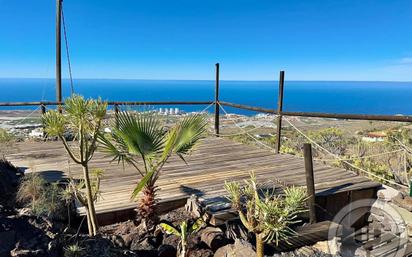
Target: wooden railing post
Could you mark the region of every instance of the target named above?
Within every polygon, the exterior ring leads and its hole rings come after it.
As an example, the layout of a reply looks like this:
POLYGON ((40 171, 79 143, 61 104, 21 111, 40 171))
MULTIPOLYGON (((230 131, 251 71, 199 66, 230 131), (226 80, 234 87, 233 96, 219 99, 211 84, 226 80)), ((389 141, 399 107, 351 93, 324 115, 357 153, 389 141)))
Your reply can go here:
POLYGON ((41 112, 43 116, 46 112, 46 107, 42 102, 40 106, 41 108, 41 112))
POLYGON ((118 127, 118 120, 119 106, 120 105, 116 104, 114 106, 115 115, 115 119, 116 127, 118 127))
POLYGON ((283 99, 284 79, 284 71, 280 71, 279 80, 279 86, 277 110, 278 115, 277 120, 277 135, 276 146, 275 150, 277 154, 279 154, 281 146, 281 139, 282 119, 282 113, 281 115, 283 108, 283 99))
POLYGON ((315 190, 314 177, 313 166, 312 153, 312 149, 311 144, 307 143, 305 143, 303 148, 304 152, 305 171, 306 175, 306 181, 308 201, 310 223, 316 223, 317 219, 316 218, 315 197, 315 190))
POLYGON ((217 63, 215 64, 216 68, 216 72, 215 87, 215 132, 216 136, 219 136, 219 118, 220 114, 219 97, 219 63, 217 63))
MULTIPOLYGON (((40 105, 41 109, 41 115, 43 116, 46 112, 46 108, 45 104, 41 103, 40 105)), ((43 122, 43 118, 42 121, 42 135, 44 139, 46 136, 45 130, 45 126, 43 122)))
MULTIPOLYGON (((62 4, 62 0, 56 0, 56 43, 56 63, 55 67, 56 77, 56 101, 60 103, 62 102, 62 89, 61 68, 61 22, 62 4)), ((59 112, 62 112, 62 109, 60 105, 58 107, 59 112)))

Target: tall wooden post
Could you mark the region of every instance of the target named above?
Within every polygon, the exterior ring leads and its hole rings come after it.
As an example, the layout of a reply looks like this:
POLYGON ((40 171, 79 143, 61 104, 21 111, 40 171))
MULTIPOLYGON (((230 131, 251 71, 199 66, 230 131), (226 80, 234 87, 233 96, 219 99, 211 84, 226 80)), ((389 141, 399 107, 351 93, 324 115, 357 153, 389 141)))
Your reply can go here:
POLYGON ((119 110, 119 106, 120 105, 116 104, 114 106, 115 115, 115 119, 116 127, 118 127, 118 118, 119 110))
POLYGON ((46 107, 42 102, 41 107, 41 112, 43 116, 46 112, 46 107))
POLYGON ((216 72, 215 85, 215 132, 216 136, 219 136, 219 118, 220 114, 219 97, 219 63, 217 63, 215 64, 216 68, 216 72))
POLYGON ((284 79, 284 71, 280 71, 279 80, 279 86, 277 112, 278 112, 277 125, 277 135, 276 146, 275 150, 277 154, 280 152, 281 144, 281 139, 282 119, 282 115, 281 115, 283 108, 283 99, 284 79))
POLYGON ((310 223, 316 223, 316 218, 315 197, 315 190, 314 177, 313 166, 312 153, 312 149, 311 144, 307 143, 305 143, 303 148, 304 152, 305 171, 306 175, 306 181, 308 200, 309 213, 310 223))
POLYGON ((61 71, 61 18, 62 4, 61 6, 62 0, 56 0, 56 68, 56 101, 60 103, 62 102, 62 90, 61 71))
MULTIPOLYGON (((43 116, 46 112, 46 107, 43 103, 40 105, 41 109, 41 115, 43 116)), ((43 129, 42 135, 44 139, 46 136, 45 130, 45 126, 43 122, 42 124, 42 131, 43 129)))

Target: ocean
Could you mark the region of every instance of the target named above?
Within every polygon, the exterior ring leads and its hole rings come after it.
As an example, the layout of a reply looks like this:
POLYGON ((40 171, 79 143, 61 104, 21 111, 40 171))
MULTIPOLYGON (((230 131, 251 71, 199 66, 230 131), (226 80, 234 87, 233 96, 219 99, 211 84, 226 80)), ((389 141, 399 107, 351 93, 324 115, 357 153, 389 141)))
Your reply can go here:
MULTIPOLYGON (((383 114, 392 115, 399 114, 408 115, 412 114, 412 82, 370 82, 348 81, 285 81, 284 96, 284 111, 324 112, 337 113, 370 114, 383 114)), ((214 81, 172 80, 118 80, 80 79, 74 81, 74 91, 87 97, 100 97, 104 100, 117 101, 207 101, 214 100, 214 81)), ((261 107, 275 109, 277 104, 278 86, 278 81, 220 81, 220 100, 261 107)), ((54 79, 0 79, 0 102, 23 101, 55 101, 54 79)), ((206 106, 175 106, 184 111, 200 111, 206 106)), ((226 108, 228 112, 254 116, 254 112, 230 108, 226 108)), ((68 80, 63 80, 63 93, 64 97, 70 96, 70 85, 68 80)), ((0 107, 1 110, 8 109, 34 109, 29 107, 0 107)), ((147 106, 143 108, 157 109, 161 106, 147 106)))

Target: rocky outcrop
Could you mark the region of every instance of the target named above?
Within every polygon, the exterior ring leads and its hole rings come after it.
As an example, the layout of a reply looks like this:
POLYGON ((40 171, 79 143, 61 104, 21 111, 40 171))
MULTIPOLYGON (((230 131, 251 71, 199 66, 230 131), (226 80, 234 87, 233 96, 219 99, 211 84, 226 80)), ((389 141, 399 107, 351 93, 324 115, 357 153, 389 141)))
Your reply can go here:
POLYGON ((200 230, 200 235, 201 241, 205 243, 212 251, 216 251, 219 248, 227 244, 228 243, 226 237, 225 237, 223 232, 220 228, 214 227, 206 227, 206 228, 201 231, 200 230))
POLYGON ((227 245, 223 247, 220 248, 215 252, 214 257, 245 257, 256 256, 256 254, 252 246, 249 242, 243 240, 237 239, 236 239, 234 244, 227 245))
POLYGON ((14 207, 14 196, 17 190, 19 180, 22 174, 15 166, 5 159, 0 157, 0 205, 7 207, 14 207))

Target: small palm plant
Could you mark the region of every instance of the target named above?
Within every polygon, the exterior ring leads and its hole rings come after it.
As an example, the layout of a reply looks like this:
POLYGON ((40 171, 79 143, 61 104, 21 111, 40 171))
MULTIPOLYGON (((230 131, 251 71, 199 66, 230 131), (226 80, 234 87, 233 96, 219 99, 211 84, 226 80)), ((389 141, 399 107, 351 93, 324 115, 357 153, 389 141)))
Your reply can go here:
POLYGON ((229 195, 229 199, 232 203, 232 207, 237 210, 241 221, 248 231, 256 235, 256 252, 258 257, 264 257, 264 242, 273 242, 277 245, 280 240, 287 240, 287 238, 295 233, 290 226, 297 222, 297 215, 304 211, 304 203, 306 199, 306 194, 304 189, 300 187, 289 187, 284 190, 284 195, 276 195, 272 189, 271 192, 260 190, 253 173, 252 172, 250 180, 245 180, 245 185, 243 186, 238 182, 225 182, 225 188, 229 195))
POLYGON ((76 243, 77 244, 73 244, 66 247, 64 247, 64 257, 79 257, 84 256, 84 252, 85 248, 81 247, 76 243))
POLYGON ((42 120, 45 127, 45 132, 50 136, 57 136, 61 141, 68 154, 75 163, 81 165, 83 169, 83 175, 86 192, 86 205, 89 235, 97 235, 98 227, 95 210, 92 190, 92 186, 90 181, 89 162, 92 158, 97 147, 97 138, 100 133, 102 122, 106 114, 107 103, 100 100, 86 99, 79 95, 74 95, 64 101, 65 103, 62 114, 58 111, 49 111, 42 116, 42 120), (65 132, 70 132, 74 134, 74 143, 70 144, 66 141, 65 132))
POLYGON ((189 253, 188 250, 188 238, 192 233, 196 233, 198 231, 205 225, 204 221, 200 218, 193 223, 193 224, 189 225, 187 221, 184 221, 181 223, 179 228, 177 228, 171 225, 165 223, 161 223, 160 226, 164 229, 167 234, 172 234, 177 236, 180 237, 179 249, 178 253, 178 257, 187 257, 189 253))
POLYGON ((185 161, 184 156, 190 152, 202 137, 206 130, 207 120, 203 115, 198 114, 185 117, 167 131, 158 116, 141 113, 133 114, 126 112, 120 112, 117 117, 115 124, 110 135, 100 138, 102 149, 120 163, 128 163, 136 169, 141 177, 132 194, 132 199, 136 199, 141 191, 142 193, 139 203, 139 214, 143 219, 144 225, 148 228, 152 228, 156 221, 155 211, 156 203, 156 182, 160 175, 164 165, 172 154, 175 154, 185 161))

